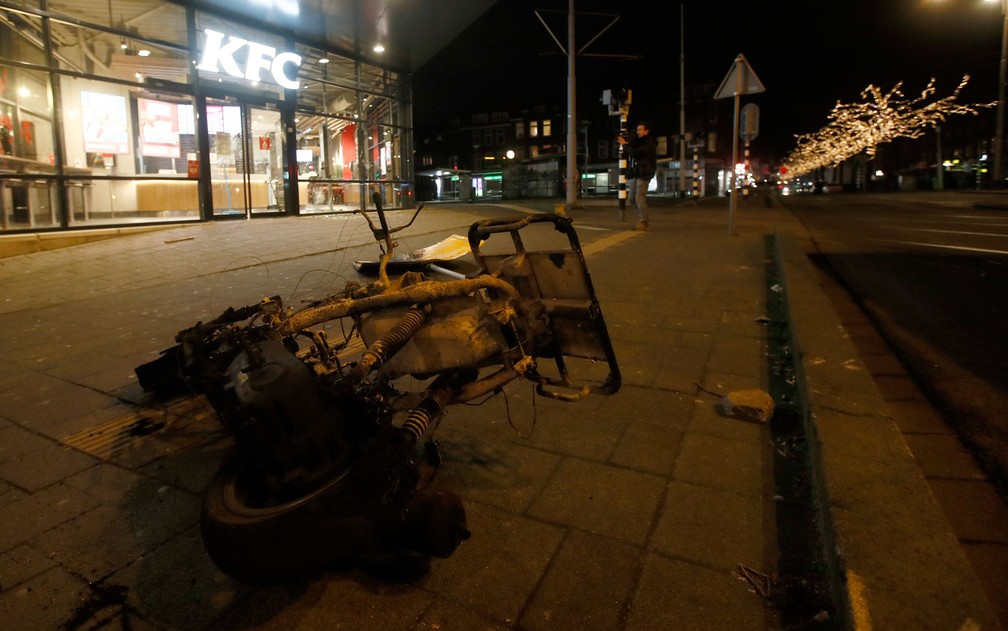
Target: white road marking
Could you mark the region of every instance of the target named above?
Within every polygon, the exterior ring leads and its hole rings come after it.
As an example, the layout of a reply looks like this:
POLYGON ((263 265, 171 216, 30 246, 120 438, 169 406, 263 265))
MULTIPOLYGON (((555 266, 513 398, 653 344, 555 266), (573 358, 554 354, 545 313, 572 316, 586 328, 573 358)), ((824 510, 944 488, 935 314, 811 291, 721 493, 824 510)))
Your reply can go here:
POLYGON ((487 204, 492 206, 514 210, 530 214, 549 214, 545 211, 529 208, 524 206, 509 204, 499 204, 496 203, 492 204, 487 204))
POLYGON ((909 245, 930 248, 991 254, 997 254, 1008 255, 1008 250, 1001 250, 950 245, 948 244, 938 244, 918 242, 889 240, 866 237, 862 240, 891 244, 902 245, 906 246, 909 245))
POLYGON ((892 227, 884 226, 883 228, 898 230, 907 230, 919 232, 937 233, 959 235, 983 236, 997 238, 1008 238, 1008 234, 1001 234, 986 232, 980 232, 953 230, 948 230, 929 228, 913 228, 909 229, 901 227, 892 227))

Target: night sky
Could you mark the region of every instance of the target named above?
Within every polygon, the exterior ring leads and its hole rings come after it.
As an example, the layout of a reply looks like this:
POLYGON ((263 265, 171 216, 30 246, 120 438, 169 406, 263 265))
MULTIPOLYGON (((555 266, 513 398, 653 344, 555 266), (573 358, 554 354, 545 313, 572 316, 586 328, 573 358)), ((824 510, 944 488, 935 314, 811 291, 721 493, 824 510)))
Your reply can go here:
MULTIPOLYGON (((742 99, 760 106, 760 133, 752 147, 754 157, 777 160, 794 147, 794 135, 814 132, 827 123, 827 115, 837 100, 859 102, 861 90, 871 83, 887 91, 902 79, 904 95, 916 96, 934 76, 939 97, 951 93, 966 72, 973 77, 959 100, 965 102, 996 101, 1002 20, 998 3, 979 0, 781 0, 774 2, 720 2, 688 0, 684 3, 686 84, 720 84, 738 54, 744 55, 766 88, 767 92, 742 99)), ((475 111, 494 111, 512 103, 552 102, 566 109, 567 60, 534 12, 537 8, 565 47, 568 3, 564 0, 501 0, 414 76, 415 126, 419 136, 444 127, 448 119, 475 111)), ((578 48, 595 36, 610 19, 590 13, 620 14, 620 20, 584 51, 590 55, 636 55, 638 59, 579 56, 576 70, 579 114, 601 106, 601 90, 621 86, 633 89, 630 124, 643 117, 660 136, 678 132, 680 2, 575 0, 578 48)), ((724 102, 730 116, 730 98, 724 102)))

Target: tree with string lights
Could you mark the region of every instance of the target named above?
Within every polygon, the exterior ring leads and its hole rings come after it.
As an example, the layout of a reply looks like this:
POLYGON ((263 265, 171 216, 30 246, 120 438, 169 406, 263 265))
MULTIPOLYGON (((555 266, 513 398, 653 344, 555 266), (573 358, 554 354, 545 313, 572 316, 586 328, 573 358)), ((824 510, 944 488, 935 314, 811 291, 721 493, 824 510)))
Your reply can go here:
POLYGON ((828 116, 829 123, 815 133, 796 136, 797 147, 788 154, 782 165, 790 177, 798 177, 822 167, 835 166, 846 160, 863 152, 869 158, 873 158, 879 145, 890 142, 897 138, 919 138, 930 128, 934 128, 951 116, 979 114, 979 109, 993 107, 997 102, 970 104, 957 103, 957 98, 970 79, 967 73, 952 94, 939 99, 934 99, 936 92, 934 77, 916 99, 908 100, 901 91, 902 82, 897 83, 890 91, 886 92, 871 84, 861 92, 862 102, 846 104, 838 101, 828 116))

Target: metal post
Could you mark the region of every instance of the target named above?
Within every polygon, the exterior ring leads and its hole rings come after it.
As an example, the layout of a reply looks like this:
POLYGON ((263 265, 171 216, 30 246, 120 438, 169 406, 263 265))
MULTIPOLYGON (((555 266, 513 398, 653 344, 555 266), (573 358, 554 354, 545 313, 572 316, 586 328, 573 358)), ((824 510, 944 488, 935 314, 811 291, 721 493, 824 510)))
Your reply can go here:
POLYGON ((567 123, 566 200, 565 208, 569 210, 575 205, 577 188, 580 184, 577 180, 576 155, 577 148, 576 129, 576 91, 575 68, 575 15, 574 0, 569 0, 568 27, 568 119, 567 123))
POLYGON ((1002 41, 999 78, 998 103, 994 148, 993 185, 999 187, 1003 184, 1002 173, 1002 162, 1004 130, 1006 81, 1008 83, 1008 0, 1002 0, 1002 41))
MULTIPOLYGON (((750 172, 750 143, 748 134, 745 139, 744 148, 744 155, 743 159, 744 169, 744 178, 750 172)), ((743 197, 749 197, 750 193, 749 188, 747 184, 747 180, 743 178, 743 197)))
MULTIPOLYGON (((620 218, 623 219, 627 198, 627 159, 624 145, 620 142, 618 154, 619 176, 619 184, 618 193, 620 218)), ((624 136, 626 132, 627 114, 627 107, 621 102, 619 104, 620 112, 619 135, 624 136)))
POLYGON ((730 183, 731 181, 729 215, 729 234, 734 235, 734 215, 737 204, 736 179, 737 176, 735 166, 737 159, 737 147, 739 134, 740 102, 740 94, 742 90, 742 71, 738 72, 738 83, 734 99, 734 108, 733 139, 730 169, 731 173, 730 183))
POLYGON ((680 163, 679 191, 685 197, 685 160, 686 152, 685 129, 685 60, 684 37, 684 3, 680 3, 680 8, 680 118, 679 124, 680 140, 680 149, 679 153, 680 163))
POLYGON ((693 197, 695 202, 699 199, 700 187, 700 171, 699 150, 699 146, 695 146, 693 153, 693 197))
POLYGON ((941 140, 941 126, 935 126, 936 136, 936 156, 937 160, 936 171, 937 178, 936 183, 936 190, 943 190, 944 186, 943 179, 944 165, 943 167, 941 140))

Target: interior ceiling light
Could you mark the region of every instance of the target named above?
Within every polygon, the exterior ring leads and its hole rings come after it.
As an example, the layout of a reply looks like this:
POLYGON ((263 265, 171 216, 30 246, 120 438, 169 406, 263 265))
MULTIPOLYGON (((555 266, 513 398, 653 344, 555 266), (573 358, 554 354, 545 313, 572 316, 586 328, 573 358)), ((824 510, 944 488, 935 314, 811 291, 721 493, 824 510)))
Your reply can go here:
POLYGON ((146 49, 141 49, 136 53, 141 57, 145 57, 150 56, 151 52, 150 50, 146 49))
POLYGON ((128 45, 124 37, 121 39, 120 48, 125 51, 128 47, 128 45))
POLYGON ((381 53, 385 51, 385 47, 380 43, 376 43, 373 48, 373 51, 377 53, 381 53))
POLYGON ((322 58, 318 60, 319 65, 320 64, 327 64, 331 61, 327 58, 322 58))

